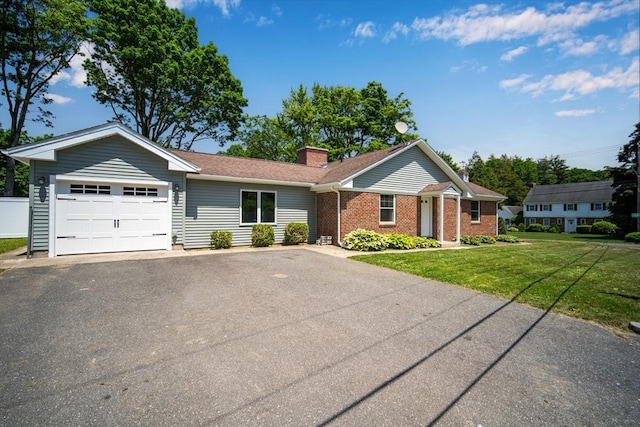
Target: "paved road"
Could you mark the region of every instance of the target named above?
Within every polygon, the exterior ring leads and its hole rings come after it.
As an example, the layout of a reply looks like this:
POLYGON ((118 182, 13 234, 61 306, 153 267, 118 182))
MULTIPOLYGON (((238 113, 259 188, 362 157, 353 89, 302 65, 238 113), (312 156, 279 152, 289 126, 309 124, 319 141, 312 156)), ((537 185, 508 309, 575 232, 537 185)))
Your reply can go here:
POLYGON ((636 425, 640 417, 640 345, 618 338, 602 328, 469 291, 380 268, 304 250, 282 250, 14 269, 0 274, 0 425, 224 425, 302 426, 307 425, 448 425, 455 426, 636 425))

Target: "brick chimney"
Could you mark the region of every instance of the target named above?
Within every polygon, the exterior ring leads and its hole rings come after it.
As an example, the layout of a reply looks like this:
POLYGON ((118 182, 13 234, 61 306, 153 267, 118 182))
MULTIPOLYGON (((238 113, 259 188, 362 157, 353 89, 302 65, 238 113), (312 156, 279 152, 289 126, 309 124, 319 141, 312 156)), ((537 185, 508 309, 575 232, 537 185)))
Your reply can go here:
POLYGON ((323 148, 306 146, 297 150, 298 159, 296 163, 312 167, 326 167, 328 159, 328 150, 323 148))
POLYGON ((469 178, 468 171, 465 169, 463 169, 458 171, 458 174, 463 181, 465 182, 469 182, 469 178))

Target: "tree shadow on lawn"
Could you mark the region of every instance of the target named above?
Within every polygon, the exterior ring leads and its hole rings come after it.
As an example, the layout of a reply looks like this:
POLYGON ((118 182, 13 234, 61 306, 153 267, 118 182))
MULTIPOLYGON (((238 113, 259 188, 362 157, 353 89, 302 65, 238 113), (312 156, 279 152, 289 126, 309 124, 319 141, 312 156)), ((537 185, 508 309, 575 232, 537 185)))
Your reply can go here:
MULTIPOLYGON (((509 300, 471 325, 449 340, 383 383, 320 423, 319 426, 326 426, 333 422, 389 386, 402 378, 444 349, 461 338, 510 305, 520 296, 537 284, 574 264, 595 250, 597 246, 589 251, 579 256, 545 276, 530 283, 509 300)), ((575 281, 568 285, 540 316, 508 347, 492 362, 463 390, 440 412, 425 425, 433 426, 439 421, 479 382, 535 328, 550 312, 557 304, 604 256, 608 250, 607 246, 602 253, 575 281)))

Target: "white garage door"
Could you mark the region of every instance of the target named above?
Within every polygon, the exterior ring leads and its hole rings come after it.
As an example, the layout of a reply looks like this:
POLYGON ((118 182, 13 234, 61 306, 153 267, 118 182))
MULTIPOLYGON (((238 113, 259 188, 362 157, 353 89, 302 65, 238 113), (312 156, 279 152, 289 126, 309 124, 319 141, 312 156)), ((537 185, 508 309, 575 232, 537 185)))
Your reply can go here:
POLYGON ((55 251, 57 255, 72 254, 166 249, 168 245, 168 229, 170 221, 170 213, 168 205, 168 186, 147 186, 120 184, 88 184, 86 183, 58 183, 56 199, 55 218, 55 251))

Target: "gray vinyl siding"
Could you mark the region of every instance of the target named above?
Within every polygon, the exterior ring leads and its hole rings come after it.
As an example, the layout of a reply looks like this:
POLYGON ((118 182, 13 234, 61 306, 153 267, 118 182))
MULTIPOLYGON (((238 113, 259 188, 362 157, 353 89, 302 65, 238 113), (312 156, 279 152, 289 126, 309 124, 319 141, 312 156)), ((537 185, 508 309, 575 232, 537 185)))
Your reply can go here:
POLYGON ((380 192, 396 192, 396 191, 417 193, 427 185, 440 183, 450 181, 450 179, 431 159, 427 157, 421 149, 416 146, 390 159, 354 179, 354 188, 380 192))
POLYGON ((187 192, 185 226, 185 248, 197 248, 208 247, 210 242, 210 233, 215 230, 220 230, 232 232, 234 246, 250 245, 252 225, 240 225, 240 196, 241 190, 271 191, 276 192, 276 216, 275 237, 276 243, 282 243, 284 236, 284 227, 291 222, 303 222, 309 225, 309 242, 316 241, 316 196, 308 188, 216 182, 218 181, 187 180, 187 192))
MULTIPOLYGON (((184 191, 185 173, 169 171, 167 167, 167 161, 134 144, 119 137, 112 138, 84 144, 59 151, 55 162, 43 161, 32 161, 31 168, 33 172, 31 185, 33 208, 32 251, 48 250, 49 216, 49 202, 48 185, 41 187, 34 184, 39 176, 46 176, 48 181, 50 175, 61 175, 107 179, 126 179, 152 182, 156 180, 181 183, 181 192, 184 191)), ((172 222, 173 234, 177 236, 176 243, 182 243, 183 233, 184 194, 180 194, 172 200, 172 222)))

